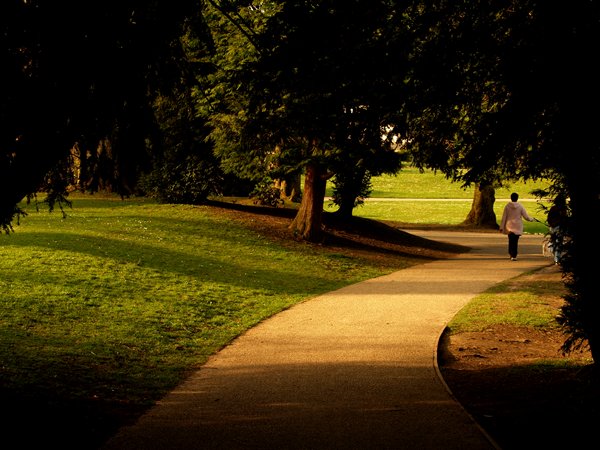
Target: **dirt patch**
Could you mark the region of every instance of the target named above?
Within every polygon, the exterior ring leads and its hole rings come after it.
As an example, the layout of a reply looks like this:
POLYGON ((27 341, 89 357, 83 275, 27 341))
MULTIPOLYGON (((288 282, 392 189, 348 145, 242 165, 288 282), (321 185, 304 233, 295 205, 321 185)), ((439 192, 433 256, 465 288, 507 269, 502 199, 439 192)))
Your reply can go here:
POLYGON ((211 202, 212 211, 225 215, 268 238, 276 241, 282 246, 301 245, 313 247, 317 251, 324 251, 352 255, 385 265, 394 265, 393 258, 406 258, 420 260, 431 260, 451 257, 469 249, 459 245, 438 242, 417 236, 391 225, 377 221, 358 217, 341 220, 333 213, 323 213, 324 233, 322 242, 312 243, 297 239, 289 228, 296 213, 294 209, 247 206, 249 205, 211 202))
MULTIPOLYGON (((540 448, 553 448, 561 446, 575 448, 587 446, 594 434, 599 411, 598 403, 600 399, 598 383, 591 369, 591 355, 587 352, 575 353, 565 356, 560 349, 564 341, 564 335, 558 330, 542 331, 534 328, 497 325, 479 332, 467 332, 443 336, 439 348, 439 362, 441 374, 452 393, 463 406, 503 449, 540 448), (548 361, 561 362, 558 367, 548 361)), ((554 266, 525 277, 516 278, 513 283, 527 282, 554 283, 562 281, 560 271, 554 266)), ((562 304, 562 298, 548 298, 557 311, 562 304)))

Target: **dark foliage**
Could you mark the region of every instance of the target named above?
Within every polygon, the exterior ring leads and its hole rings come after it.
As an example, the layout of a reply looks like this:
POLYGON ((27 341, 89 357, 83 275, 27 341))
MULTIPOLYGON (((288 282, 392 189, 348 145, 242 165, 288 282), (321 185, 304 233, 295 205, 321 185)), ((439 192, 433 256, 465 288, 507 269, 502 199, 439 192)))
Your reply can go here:
MULTIPOLYGON (((4 80, 0 97, 0 120, 3 124, 0 133, 0 224, 7 230, 18 211, 14 206, 28 194, 44 189, 52 191, 63 189, 64 183, 45 185, 45 175, 61 161, 67 161, 72 148, 77 144, 81 150, 81 155, 91 155, 92 161, 84 166, 97 165, 96 175, 116 191, 126 195, 133 189, 137 175, 147 160, 146 141, 153 138, 154 120, 149 103, 149 94, 157 90, 179 73, 171 62, 178 50, 173 44, 181 35, 183 20, 196 16, 199 9, 198 1, 177 2, 155 1, 148 2, 126 1, 115 3, 96 1, 79 2, 71 0, 48 1, 42 0, 21 1, 9 0, 0 5, 0 58, 4 80), (97 148, 101 142, 110 142, 111 158, 102 158, 97 148)), ((90 188, 100 187, 100 182, 89 175, 90 188)))
POLYGON ((600 216, 600 155, 595 129, 598 113, 585 105, 596 105, 600 99, 597 81, 600 69, 591 56, 600 37, 600 4, 582 0, 571 3, 568 9, 558 2, 510 1, 416 2, 411 18, 413 25, 413 73, 410 84, 412 88, 410 107, 414 115, 411 121, 410 147, 418 164, 439 169, 466 183, 484 180, 493 183, 507 179, 547 177, 555 182, 554 190, 570 198, 569 257, 564 260, 563 267, 572 293, 563 312, 565 329, 570 335, 565 350, 589 344, 596 359, 599 345, 600 306, 593 260, 600 250, 600 238, 596 231, 600 216))

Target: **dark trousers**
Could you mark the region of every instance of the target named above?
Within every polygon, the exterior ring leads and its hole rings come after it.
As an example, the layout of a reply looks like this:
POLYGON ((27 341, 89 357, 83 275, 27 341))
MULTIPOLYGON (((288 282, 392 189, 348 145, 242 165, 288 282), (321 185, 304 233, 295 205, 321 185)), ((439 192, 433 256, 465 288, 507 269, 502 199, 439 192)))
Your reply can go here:
POLYGON ((510 256, 510 257, 515 258, 517 257, 518 251, 518 243, 520 235, 515 234, 509 231, 508 236, 508 252, 510 256))

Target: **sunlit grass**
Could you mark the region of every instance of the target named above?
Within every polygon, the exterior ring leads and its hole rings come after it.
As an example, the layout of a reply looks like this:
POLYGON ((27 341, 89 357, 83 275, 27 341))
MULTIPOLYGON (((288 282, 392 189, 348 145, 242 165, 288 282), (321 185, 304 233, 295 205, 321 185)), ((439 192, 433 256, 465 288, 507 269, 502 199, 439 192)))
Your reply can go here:
MULTIPOLYGON (((355 208, 354 212, 355 216, 396 223, 400 226, 405 225, 446 225, 453 226, 461 224, 466 218, 471 208, 472 199, 432 200, 392 199, 378 198, 376 199, 367 199, 365 203, 355 208)), ((522 200, 523 204, 531 216, 545 222, 545 213, 536 201, 522 200)), ((524 221, 524 232, 534 234, 543 234, 548 231, 548 227, 542 223, 524 221)), ((500 222, 503 209, 507 201, 495 203, 494 210, 498 222, 500 222)), ((334 211, 337 207, 330 202, 326 206, 326 211, 334 211)))
MULTIPOLYGON (((288 307, 318 294, 411 265, 414 261, 395 262, 376 266, 360 258, 315 251, 313 247, 301 244, 282 246, 234 222, 209 207, 158 204, 145 199, 122 200, 109 196, 76 196, 64 220, 59 212, 50 213, 41 206, 39 212, 31 205, 13 234, 0 236, 0 394, 32 402, 43 412, 43 405, 53 404, 71 411, 71 421, 92 420, 95 416, 76 412, 83 408, 112 408, 125 403, 134 408, 150 404, 179 383, 188 371, 201 365, 208 357, 235 337, 262 320, 288 307)), ((67 425, 85 430, 98 425, 77 423, 67 425)))
MULTIPOLYGON (((103 364, 108 379, 120 370, 110 359, 115 352, 149 370, 147 376, 161 378, 174 375, 192 365, 197 364, 233 337, 262 319, 305 298, 383 273, 381 268, 370 266, 363 261, 312 252, 307 248, 286 249, 217 215, 204 207, 161 205, 143 200, 124 201, 100 198, 75 199, 75 208, 62 220, 58 214, 30 211, 14 234, 0 236, 0 260, 2 299, 0 306, 3 333, 2 360, 10 367, 10 355, 30 336, 35 337, 35 351, 44 346, 43 365, 57 371, 63 370, 60 358, 52 363, 52 353, 59 357, 62 351, 88 359, 87 365, 103 364), (168 373, 162 373, 162 367, 169 367, 168 373)), ((36 358, 21 347, 18 352, 21 358, 36 358)))
POLYGON ((475 331, 481 331, 496 325, 510 325, 518 327, 531 327, 541 329, 555 329, 559 327, 555 319, 558 311, 554 300, 565 294, 565 286, 558 277, 555 281, 546 280, 542 284, 538 281, 526 279, 527 274, 496 285, 476 297, 460 310, 450 323, 449 328, 452 333, 475 331))
MULTIPOLYGON (((383 175, 372 178, 372 192, 362 205, 357 206, 352 214, 356 216, 402 224, 421 225, 459 225, 465 220, 470 210, 474 195, 474 187, 464 188, 448 179, 441 173, 428 170, 422 172, 413 167, 405 167, 396 175, 383 175)), ((547 183, 543 181, 508 183, 501 188, 496 189, 494 209, 498 222, 501 220, 503 208, 509 200, 511 192, 518 192, 522 202, 530 215, 544 222, 546 214, 532 193, 536 189, 547 188, 547 183)), ((546 233, 548 228, 540 222, 524 222, 525 233, 546 233)), ((335 211, 337 207, 330 201, 326 203, 326 211, 335 211)), ((331 195, 332 184, 328 183, 328 195, 331 195)))
MULTIPOLYGON (((49 213, 43 204, 37 212, 33 205, 25 205, 29 215, 23 218, 13 234, 0 236, 0 393, 18 404, 31 403, 25 415, 34 410, 52 427, 80 428, 81 433, 103 433, 112 425, 98 426, 99 410, 135 411, 154 402, 230 340, 267 317, 315 295, 401 268, 397 265, 375 266, 362 259, 328 252, 315 252, 313 247, 302 245, 281 246, 206 207, 158 204, 152 200, 137 198, 125 200, 109 195, 73 195, 74 204, 64 220, 59 212, 49 213), (68 419, 56 413, 56 408, 68 412, 68 419)), ((469 210, 473 192, 463 191, 440 176, 409 171, 396 178, 376 177, 373 198, 355 211, 355 215, 379 220, 417 224, 456 224, 462 222, 469 210), (393 200, 394 195, 400 198, 463 199, 459 201, 393 200), (404 176, 414 180, 395 184, 404 176)))
MULTIPOLYGON (((397 175, 383 175, 371 178, 372 186, 371 198, 433 199, 473 199, 474 187, 463 187, 458 183, 453 182, 445 177, 442 173, 429 170, 421 172, 416 168, 408 166, 401 169, 397 175)), ((545 181, 529 181, 527 182, 511 182, 500 188, 496 188, 496 198, 502 201, 510 198, 511 192, 518 192, 522 199, 530 199, 534 198, 531 192, 536 189, 548 187, 545 181)), ((332 183, 328 183, 328 195, 331 195, 332 183)))

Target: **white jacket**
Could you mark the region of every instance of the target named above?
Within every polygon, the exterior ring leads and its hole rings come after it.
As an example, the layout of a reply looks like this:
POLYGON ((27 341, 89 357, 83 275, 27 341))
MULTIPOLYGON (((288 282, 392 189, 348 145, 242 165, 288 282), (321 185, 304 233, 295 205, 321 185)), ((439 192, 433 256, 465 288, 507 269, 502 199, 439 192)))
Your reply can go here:
POLYGON ((511 232, 518 235, 523 235, 523 224, 522 220, 523 218, 528 221, 534 221, 533 217, 530 217, 524 207, 520 203, 512 201, 505 206, 500 227, 500 231, 506 234, 511 232))

